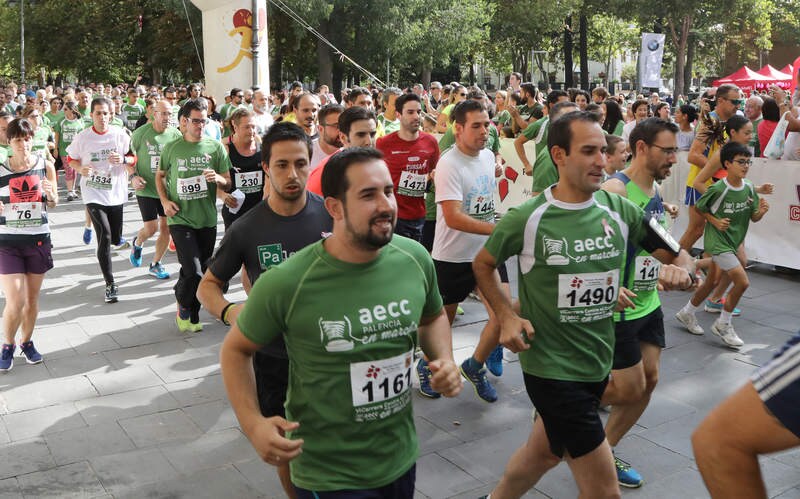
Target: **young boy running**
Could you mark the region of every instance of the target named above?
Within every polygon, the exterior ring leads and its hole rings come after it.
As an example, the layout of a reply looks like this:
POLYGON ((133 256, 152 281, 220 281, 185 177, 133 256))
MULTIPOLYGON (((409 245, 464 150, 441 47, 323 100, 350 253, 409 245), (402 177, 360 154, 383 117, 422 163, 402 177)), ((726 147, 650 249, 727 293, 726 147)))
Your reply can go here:
POLYGON ((712 332, 721 338, 724 343, 735 350, 745 344, 737 335, 731 323, 732 314, 739 300, 750 284, 744 268, 736 256, 737 249, 744 240, 750 221, 758 222, 770 208, 765 199, 759 197, 752 183, 745 178, 751 162, 752 154, 746 146, 730 141, 720 151, 720 160, 728 173, 726 177, 711 185, 698 201, 696 206, 708 221, 704 231, 704 250, 713 256, 708 278, 683 308, 675 316, 692 334, 702 335, 703 331, 694 315, 717 284, 723 270, 731 278, 733 285, 720 316, 711 326, 712 332))

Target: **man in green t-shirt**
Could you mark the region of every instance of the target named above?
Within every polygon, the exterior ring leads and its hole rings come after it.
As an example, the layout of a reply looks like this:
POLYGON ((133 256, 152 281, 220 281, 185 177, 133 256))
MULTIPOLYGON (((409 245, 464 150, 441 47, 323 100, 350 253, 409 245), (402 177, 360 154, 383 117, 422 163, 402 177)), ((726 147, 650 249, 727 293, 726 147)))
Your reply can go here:
POLYGON ((629 241, 650 251, 660 262, 681 264, 663 266, 658 284, 667 289, 691 287, 693 260, 661 227, 646 216, 642 209, 620 196, 599 190, 606 160, 606 136, 592 113, 578 112, 565 115, 552 123, 547 145, 559 170, 559 182, 538 196, 513 209, 502 218, 472 265, 480 288, 501 324, 501 344, 518 354, 526 387, 537 413, 529 440, 514 454, 492 495, 499 497, 519 497, 536 484, 545 473, 565 457, 577 482, 580 496, 614 497, 620 495, 612 456, 597 409, 612 367, 614 339, 613 312, 617 305, 626 248, 629 241), (518 256, 520 315, 516 313, 494 277, 495 268, 514 254, 518 256))
MULTIPOLYGON (((190 99, 181 110, 181 126, 184 130, 183 137, 165 145, 162 150, 155 182, 157 190, 176 250, 181 269, 174 289, 178 307, 176 323, 180 330, 197 332, 203 330, 199 318, 200 303, 196 296, 196 291, 214 247, 216 236, 218 215, 215 202, 217 188, 225 190, 230 186, 230 161, 224 148, 220 142, 203 137, 203 128, 207 120, 207 104, 205 99, 190 99)), ((236 199, 228 195, 225 202, 235 206, 236 199)))
POLYGON ((402 93, 401 89, 394 87, 389 87, 384 90, 382 95, 381 102, 384 112, 378 115, 377 119, 379 124, 383 127, 385 135, 398 131, 400 128, 400 123, 395 106, 395 101, 402 93))
MULTIPOLYGON (((666 347, 663 314, 657 288, 660 264, 649 252, 629 243, 622 273, 621 297, 629 299, 632 306, 614 314, 614 320, 616 337, 612 375, 603 397, 603 405, 611 405, 612 409, 606 428, 607 439, 612 450, 637 421, 646 408, 658 379, 661 350, 666 347)), ((666 228, 667 207, 660 196, 658 183, 664 180, 677 160, 677 124, 657 118, 647 118, 636 125, 630 136, 633 158, 628 168, 612 175, 603 185, 603 189, 627 198, 666 228)), ((642 476, 631 466, 615 456, 615 463, 619 484, 632 489, 643 484, 642 476)), ((676 209, 669 214, 678 215, 676 209)))
POLYGON ((122 119, 126 127, 131 131, 136 130, 136 124, 140 118, 144 115, 145 111, 144 107, 139 104, 138 93, 135 88, 132 87, 127 90, 127 101, 121 107, 121 113, 122 119))
POLYGON ((534 140, 537 146, 536 153, 538 154, 540 147, 547 144, 548 130, 550 121, 549 118, 549 112, 552 106, 560 102, 565 102, 569 101, 569 96, 564 90, 554 90, 548 94, 545 105, 548 115, 528 125, 514 141, 514 147, 523 165, 524 171, 526 175, 533 175, 533 169, 524 151, 524 144, 530 140, 534 140))
POLYGON ((64 113, 61 107, 64 101, 59 97, 53 97, 49 102, 49 110, 44 114, 45 122, 53 128, 64 118, 64 113))
POLYGON ((279 265, 271 267, 257 280, 245 305, 225 339, 221 351, 221 368, 228 396, 242 428, 263 460, 276 466, 289 461, 292 481, 300 497, 327 497, 325 493, 348 492, 355 497, 413 497, 418 446, 411 402, 411 382, 414 352, 417 345, 431 358, 432 382, 437 391, 451 397, 459 393, 463 385, 452 355, 451 332, 439 296, 433 262, 423 247, 411 239, 392 235, 397 213, 391 176, 379 150, 353 147, 332 156, 326 166, 322 180, 326 208, 333 218, 333 235, 303 249, 279 265), (285 418, 261 416, 253 380, 252 357, 261 346, 281 335, 285 341, 290 366, 285 418))
POLYGON ((0 109, 0 164, 5 164, 11 155, 11 151, 6 132, 9 122, 13 120, 13 116, 4 109, 0 109))
POLYGON ((149 266, 149 274, 159 279, 166 279, 170 276, 161 263, 169 242, 170 235, 166 216, 156 188, 156 175, 164 146, 182 137, 180 130, 169 126, 171 119, 171 105, 165 101, 159 101, 156 105, 153 114, 153 121, 136 129, 131 138, 132 149, 137 159, 134 173, 131 177, 131 183, 134 188, 143 224, 133 241, 130 257, 131 264, 138 268, 142 263, 142 252, 144 243, 158 231, 158 237, 155 243, 153 259, 149 266))
MULTIPOLYGON (((535 196, 542 192, 548 187, 558 182, 558 171, 550 155, 550 151, 545 147, 537 147, 535 163, 534 164, 532 179, 532 196, 535 196)), ((567 101, 554 104, 546 120, 554 121, 566 114, 579 111, 577 104, 567 101)))

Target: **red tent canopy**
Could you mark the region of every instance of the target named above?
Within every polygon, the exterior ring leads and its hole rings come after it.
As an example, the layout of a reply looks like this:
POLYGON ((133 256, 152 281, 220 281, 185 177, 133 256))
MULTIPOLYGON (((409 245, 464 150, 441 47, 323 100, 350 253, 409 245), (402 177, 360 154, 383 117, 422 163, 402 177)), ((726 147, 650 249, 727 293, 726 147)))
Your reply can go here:
POLYGON ((792 64, 787 64, 785 67, 780 70, 780 72, 785 73, 790 75, 794 74, 794 66, 793 68, 792 64))
POLYGON ((775 84, 782 88, 787 89, 791 86, 791 73, 785 73, 777 70, 773 67, 768 64, 762 68, 757 71, 757 73, 770 78, 774 79, 774 84, 775 84))
POLYGON ((754 71, 747 66, 744 66, 734 73, 718 80, 714 81, 711 85, 715 86, 719 86, 723 84, 734 84, 744 90, 751 90, 756 87, 762 87, 774 82, 775 80, 754 71))

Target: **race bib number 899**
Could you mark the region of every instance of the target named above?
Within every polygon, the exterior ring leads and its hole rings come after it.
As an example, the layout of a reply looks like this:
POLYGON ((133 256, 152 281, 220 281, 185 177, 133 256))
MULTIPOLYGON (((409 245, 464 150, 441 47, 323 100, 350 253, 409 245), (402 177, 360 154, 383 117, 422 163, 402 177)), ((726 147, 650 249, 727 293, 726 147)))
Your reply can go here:
POLYGON ((413 350, 400 355, 386 359, 354 363, 350 365, 351 391, 356 421, 369 421, 383 419, 403 409, 410 401, 411 370, 413 363, 413 350))

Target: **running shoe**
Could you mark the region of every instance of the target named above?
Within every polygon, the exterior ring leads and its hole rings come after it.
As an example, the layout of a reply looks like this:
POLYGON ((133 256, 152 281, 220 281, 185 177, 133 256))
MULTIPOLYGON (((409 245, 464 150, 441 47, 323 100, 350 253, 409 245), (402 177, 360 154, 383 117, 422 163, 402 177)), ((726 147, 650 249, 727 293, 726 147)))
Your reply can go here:
POLYGON ((170 238, 168 246, 169 251, 174 252, 176 251, 176 248, 173 240, 170 236, 170 238))
POLYGON ((190 321, 188 330, 191 332, 201 332, 203 329, 203 324, 200 322, 194 323, 190 321))
POLYGON ((631 467, 631 465, 615 456, 614 457, 618 480, 619 485, 628 488, 636 488, 641 487, 643 483, 643 479, 637 471, 631 467))
POLYGON ((142 256, 143 246, 136 246, 136 238, 134 238, 130 255, 130 261, 133 267, 140 267, 142 263, 142 256))
POLYGON ((159 262, 155 262, 150 264, 149 269, 149 274, 152 275, 158 279, 167 279, 171 276, 165 269, 163 265, 159 262))
POLYGON ((704 335, 704 330, 699 324, 694 314, 681 310, 676 313, 675 317, 691 334, 700 335, 704 335))
POLYGON ((36 364, 41 363, 43 359, 41 354, 37 351, 32 341, 24 342, 20 345, 21 352, 26 359, 28 364, 36 364))
POLYGON ((422 357, 418 362, 416 368, 419 381, 419 390, 421 394, 427 397, 436 399, 441 397, 441 394, 433 390, 430 385, 431 372, 427 362, 422 357))
POLYGON ((482 368, 476 371, 470 368, 469 363, 469 359, 466 359, 461 365, 460 369, 462 376, 468 380, 473 386, 477 395, 486 402, 492 403, 496 401, 498 397, 496 391, 486 377, 486 368, 482 368))
POLYGON ((118 285, 111 283, 113 284, 106 285, 105 290, 105 303, 116 303, 118 300, 118 285))
POLYGON ((502 376, 503 372, 503 345, 499 345, 491 352, 486 361, 486 367, 493 375, 498 376, 502 376))
MULTIPOLYGON (((704 311, 710 313, 721 313, 724 307, 725 301, 724 297, 718 302, 712 301, 709 299, 705 300, 704 311)), ((732 314, 734 316, 741 316, 741 310, 736 306, 732 314)))
POLYGON ((115 250, 118 251, 124 250, 130 248, 130 242, 128 241, 123 237, 121 237, 119 242, 115 245, 115 250))
POLYGON ((12 344, 3 344, 0 353, 0 372, 5 372, 10 371, 13 367, 13 358, 16 346, 12 344))
POLYGON ((189 309, 184 308, 179 305, 178 310, 176 314, 176 324, 181 332, 191 331, 192 325, 190 318, 190 313, 189 309))
POLYGON ((731 323, 723 323, 718 319, 712 324, 711 329, 714 334, 721 338, 724 343, 728 346, 735 349, 738 349, 745 344, 737 335, 731 323))
POLYGON ((465 313, 464 309, 459 305, 458 307, 457 305, 456 315, 464 315, 465 313))
POLYGON ((92 229, 88 227, 84 228, 83 238, 83 242, 87 245, 91 243, 92 237, 92 229))
POLYGON ((67 201, 72 201, 77 199, 77 194, 73 191, 69 191, 67 195, 67 201))

